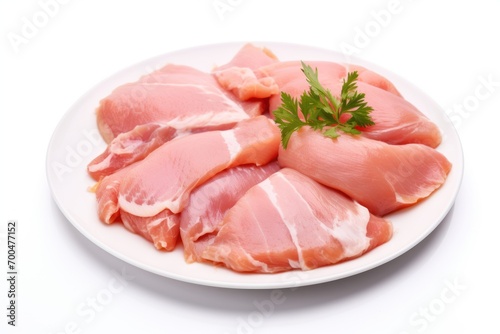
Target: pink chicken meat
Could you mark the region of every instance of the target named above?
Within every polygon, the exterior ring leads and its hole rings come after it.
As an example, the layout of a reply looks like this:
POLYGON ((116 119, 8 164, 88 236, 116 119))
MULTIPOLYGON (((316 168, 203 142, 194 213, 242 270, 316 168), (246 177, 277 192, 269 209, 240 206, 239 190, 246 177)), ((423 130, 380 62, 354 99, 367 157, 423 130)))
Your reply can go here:
POLYGON ((354 136, 343 134, 335 139, 328 138, 308 127, 304 127, 292 135, 287 149, 280 148, 278 161, 282 167, 290 167, 304 174, 325 185, 341 191, 369 209, 372 213, 381 216, 402 208, 412 205, 427 197, 444 183, 451 168, 451 164, 446 157, 434 149, 421 144, 392 145, 360 136, 354 136))
MULTIPOLYGON (((393 144, 420 143, 436 148, 441 142, 441 134, 437 126, 413 105, 403 98, 392 82, 380 75, 361 66, 324 61, 305 61, 310 66, 318 71, 319 79, 323 86, 331 90, 334 95, 339 95, 342 85, 342 80, 346 77, 348 72, 358 71, 358 91, 365 94, 365 100, 373 109, 371 116, 376 125, 358 129, 364 132, 367 137, 393 144)), ((284 61, 270 64, 244 73, 240 70, 240 78, 238 78, 238 68, 234 69, 231 76, 216 75, 221 85, 228 89, 246 92, 246 98, 255 97, 270 97, 269 104, 269 109, 271 113, 281 105, 281 92, 285 92, 296 98, 309 89, 309 85, 301 70, 301 61, 284 61), (255 89, 249 80, 245 79, 250 76, 250 72, 261 82, 266 83, 255 89)))
POLYGON ((268 76, 261 76, 255 73, 258 68, 277 63, 278 59, 271 51, 265 48, 259 48, 251 44, 245 44, 230 61, 230 62, 213 70, 213 74, 222 87, 230 91, 241 100, 245 101, 257 98, 267 98, 272 94, 278 94, 279 88, 274 79, 268 76))
MULTIPOLYGON (((103 178, 97 185, 96 190, 99 217, 105 223, 109 224, 115 221, 121 221, 131 231, 153 242, 158 249, 172 250, 177 242, 180 226, 180 217, 178 213, 182 211, 188 202, 191 191, 227 168, 247 164, 264 165, 276 159, 279 145, 279 132, 273 121, 264 116, 259 116, 239 123, 234 129, 222 131, 213 131, 195 134, 174 140, 164 144, 143 160, 128 166, 113 174, 103 178)), ((271 167, 265 167, 264 171, 273 169, 271 167)))
POLYGON ((279 131, 273 121, 264 116, 259 116, 239 123, 234 129, 222 131, 213 131, 195 134, 174 140, 163 145, 152 153, 134 168, 129 171, 121 181, 118 199, 120 208, 134 215, 145 217, 153 216, 166 209, 176 213, 181 212, 187 203, 190 191, 225 169, 244 164, 252 163, 258 165, 263 165, 275 159, 278 151, 280 136, 279 131))
POLYGON ((101 100, 97 113, 97 122, 100 133, 108 144, 106 150, 88 165, 88 173, 97 180, 143 158, 164 143, 172 139, 189 134, 209 130, 221 130, 230 128, 239 121, 259 115, 267 110, 267 101, 257 100, 241 102, 232 94, 221 87, 210 73, 206 73, 187 66, 170 64, 152 73, 144 76, 136 82, 123 85, 117 88, 107 97, 101 100))
POLYGON ((151 217, 139 217, 120 209, 120 218, 124 226, 130 231, 143 237, 147 240, 153 243, 156 248, 160 250, 170 251, 174 249, 177 244, 179 233, 180 223, 178 214, 174 214, 168 210, 164 210, 157 214, 151 217))
POLYGON ((362 134, 355 136, 343 133, 336 139, 328 138, 306 126, 291 135, 287 149, 280 145, 280 133, 271 113, 281 105, 281 93, 285 92, 297 98, 310 87, 301 69, 301 60, 281 61, 268 49, 246 44, 226 63, 207 73, 188 66, 169 64, 132 82, 119 86, 101 101, 96 113, 98 129, 108 145, 105 151, 87 166, 88 173, 97 182, 95 189, 99 219, 106 224, 118 223, 153 244, 158 250, 171 251, 182 241, 186 262, 209 262, 243 273, 273 273, 291 270, 309 270, 357 258, 390 240, 394 231, 386 215, 415 204, 429 196, 443 185, 452 167, 450 162, 435 148, 441 143, 441 133, 434 123, 402 96, 394 84, 381 75, 361 66, 324 61, 306 61, 318 74, 322 85, 338 96, 348 72, 358 71, 357 91, 365 94, 365 100, 373 109, 371 116, 375 124, 361 129, 362 134))
POLYGON ((138 217, 131 214, 120 209, 118 202, 119 190, 122 178, 136 165, 131 165, 111 175, 103 178, 96 186, 97 211, 100 219, 103 223, 110 224, 117 222, 122 222, 125 227, 130 231, 143 237, 154 244, 157 249, 167 250, 171 250, 175 247, 179 233, 179 224, 178 217, 167 210, 165 210, 152 217, 138 217))
POLYGON ((202 256, 207 260, 222 264, 235 271, 246 272, 272 273, 295 269, 308 270, 336 263, 357 257, 388 241, 392 235, 392 226, 389 221, 372 215, 368 210, 339 192, 323 186, 300 173, 288 168, 284 168, 250 189, 225 215, 220 230, 211 244, 207 246, 202 256))
POLYGON ((183 130, 188 130, 201 127, 214 126, 231 122, 235 123, 249 117, 261 114, 264 108, 260 101, 242 103, 221 87, 210 73, 203 72, 188 66, 169 64, 160 69, 142 77, 138 81, 117 87, 112 93, 101 101, 97 111, 97 123, 99 130, 105 141, 109 142, 119 134, 133 130, 138 125, 154 123, 183 130))
MULTIPOLYGON (((366 137, 394 144, 420 143, 435 148, 441 143, 441 135, 438 127, 413 105, 401 96, 392 83, 383 77, 373 72, 358 66, 337 64, 330 62, 305 62, 314 69, 318 69, 318 73, 321 84, 335 95, 339 95, 342 87, 342 81, 347 75, 348 71, 357 70, 359 75, 357 84, 358 91, 365 94, 365 101, 374 109, 370 114, 375 125, 358 129, 364 132, 366 137)), ((301 63, 293 61, 281 63, 259 69, 275 79, 280 87, 280 92, 285 92, 296 98, 309 89, 309 85, 301 70, 301 63)), ((273 95, 270 100, 270 111, 276 110, 281 105, 281 95, 273 95)))
POLYGON ((209 243, 212 241, 216 234, 219 226, 226 211, 231 208, 244 193, 250 188, 280 169, 277 162, 272 162, 263 166, 247 165, 240 166, 228 169, 220 173, 193 191, 190 196, 189 202, 184 210, 180 213, 180 235, 183 243, 186 262, 192 262, 202 260, 201 254, 209 243))

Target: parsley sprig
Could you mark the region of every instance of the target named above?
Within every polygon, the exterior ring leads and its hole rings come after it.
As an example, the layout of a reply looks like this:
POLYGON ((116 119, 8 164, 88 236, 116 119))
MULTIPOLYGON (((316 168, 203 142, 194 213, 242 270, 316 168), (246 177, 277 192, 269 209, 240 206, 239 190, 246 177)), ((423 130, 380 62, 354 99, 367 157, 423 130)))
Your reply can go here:
POLYGON ((319 81, 317 68, 314 70, 308 65, 302 62, 302 71, 306 77, 310 87, 309 91, 304 91, 299 100, 284 92, 281 93, 282 105, 274 111, 275 120, 281 131, 282 146, 286 149, 292 133, 304 126, 309 126, 315 130, 322 131, 323 135, 332 138, 336 138, 340 135, 339 130, 351 134, 361 134, 355 127, 366 127, 374 124, 369 114, 373 109, 364 100, 366 94, 357 92, 357 86, 356 81, 358 77, 357 71, 349 72, 346 79, 344 79, 339 97, 334 96, 329 89, 324 88, 319 81), (347 120, 341 120, 342 114, 351 114, 347 120))

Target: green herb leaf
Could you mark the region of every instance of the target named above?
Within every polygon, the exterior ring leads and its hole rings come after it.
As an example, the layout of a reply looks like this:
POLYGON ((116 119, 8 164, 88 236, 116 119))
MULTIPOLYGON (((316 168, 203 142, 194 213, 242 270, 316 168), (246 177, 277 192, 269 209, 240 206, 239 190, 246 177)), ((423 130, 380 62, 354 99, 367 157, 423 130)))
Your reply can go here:
POLYGON ((339 130, 354 135, 361 134, 355 127, 366 127, 374 124, 370 114, 373 109, 364 100, 366 94, 357 92, 357 86, 356 82, 358 77, 357 71, 349 72, 346 79, 344 79, 339 97, 334 96, 329 89, 323 87, 319 81, 317 68, 314 70, 308 65, 301 61, 302 66, 302 70, 310 86, 309 91, 304 91, 299 100, 284 92, 281 93, 281 97, 282 103, 279 108, 274 111, 275 120, 279 127, 281 132, 282 145, 286 150, 291 134, 304 126, 309 126, 314 129, 321 132, 327 137, 336 138, 340 135, 339 130), (343 114, 350 114, 349 118, 343 122, 340 121, 343 114))

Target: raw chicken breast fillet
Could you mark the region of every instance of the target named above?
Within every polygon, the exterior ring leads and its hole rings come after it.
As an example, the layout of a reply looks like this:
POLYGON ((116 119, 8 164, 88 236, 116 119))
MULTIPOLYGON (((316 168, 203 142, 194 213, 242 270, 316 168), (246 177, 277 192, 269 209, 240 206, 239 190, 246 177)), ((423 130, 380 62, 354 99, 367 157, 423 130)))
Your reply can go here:
POLYGON ((397 96, 401 95, 391 81, 380 75, 361 66, 349 64, 343 64, 329 61, 299 60, 292 60, 274 63, 266 66, 261 67, 256 70, 257 75, 271 77, 273 78, 280 88, 286 84, 300 78, 305 80, 305 77, 301 70, 303 61, 313 68, 318 70, 318 73, 320 82, 337 82, 346 77, 348 72, 358 71, 358 82, 363 82, 391 93, 397 96))
MULTIPOLYGON (((318 71, 318 78, 322 85, 331 90, 334 95, 340 95, 343 79, 347 77, 348 72, 358 71, 358 91, 365 94, 365 100, 374 110, 370 113, 375 125, 358 129, 366 133, 367 137, 393 144, 420 143, 436 148, 441 142, 441 134, 437 126, 412 104, 403 98, 392 82, 381 75, 358 65, 346 64, 324 61, 304 61, 310 66, 318 71)), ((270 97, 269 104, 269 109, 271 113, 281 105, 281 93, 285 92, 298 99, 302 93, 309 90, 309 85, 303 72, 301 60, 276 62, 256 68, 245 68, 235 67, 227 69, 221 73, 216 72, 215 75, 220 84, 228 90, 236 91, 240 99, 261 98, 270 97)))
POLYGON ((241 102, 221 87, 210 73, 203 72, 188 66, 169 64, 164 67, 140 78, 138 81, 117 87, 112 93, 101 101, 97 111, 97 124, 100 132, 104 139, 108 143, 119 134, 133 130, 138 125, 153 123, 182 130, 188 130, 197 128, 237 122, 250 117, 260 115, 264 110, 265 106, 263 101, 241 102))
MULTIPOLYGON (((401 96, 390 81, 375 73, 358 66, 340 64, 328 62, 305 62, 314 69, 318 69, 318 77, 322 85, 334 94, 339 97, 343 80, 347 75, 347 71, 358 70, 359 74, 357 85, 358 91, 365 94, 365 101, 374 109, 370 114, 375 125, 357 129, 364 132, 366 137, 394 144, 420 143, 435 148, 441 143, 441 134, 439 128, 435 124, 413 105, 401 96)), ((298 99, 304 91, 309 91, 309 85, 302 71, 300 62, 283 62, 259 69, 275 79, 280 88, 280 92, 285 92, 298 99)), ((282 103, 280 94, 271 97, 269 108, 272 114, 282 103)))
POLYGON ((107 97, 102 100, 97 111, 97 122, 100 133, 108 144, 106 150, 88 164, 88 172, 96 181, 134 162, 142 159, 165 142, 188 134, 212 130, 223 130, 231 128, 237 122, 259 115, 267 110, 267 101, 257 100, 242 102, 221 87, 210 73, 202 72, 190 67, 170 64, 161 69, 142 77, 139 81, 118 87, 107 97))
POLYGON ((280 169, 276 161, 263 166, 245 165, 232 168, 225 170, 194 190, 190 195, 189 202, 185 208, 180 214, 180 234, 184 247, 185 258, 187 262, 202 261, 201 254, 215 236, 219 226, 226 211, 232 207, 247 190, 280 169))
POLYGON ((280 147, 279 162, 282 167, 290 167, 325 185, 343 192, 370 210, 373 214, 381 216, 402 208, 412 205, 428 196, 444 183, 451 168, 451 164, 446 157, 433 148, 420 144, 392 145, 360 136, 354 136, 342 133, 337 139, 328 138, 308 127, 305 127, 292 134, 287 149, 280 147))
POLYGON ((252 188, 227 212, 217 235, 203 253, 203 258, 222 264, 235 271, 246 272, 272 273, 295 269, 308 270, 336 263, 357 257, 388 241, 392 235, 392 226, 389 221, 372 215, 368 210, 339 192, 321 185, 300 173, 288 168, 284 168, 252 188))
POLYGON ((241 122, 232 130, 204 132, 183 137, 166 143, 154 151, 145 159, 127 173, 120 183, 118 201, 120 208, 136 216, 147 217, 153 216, 166 209, 176 213, 181 212, 187 203, 189 195, 192 190, 223 170, 243 164, 250 164, 263 165, 275 159, 279 148, 280 133, 273 121, 264 116, 259 116, 241 122))

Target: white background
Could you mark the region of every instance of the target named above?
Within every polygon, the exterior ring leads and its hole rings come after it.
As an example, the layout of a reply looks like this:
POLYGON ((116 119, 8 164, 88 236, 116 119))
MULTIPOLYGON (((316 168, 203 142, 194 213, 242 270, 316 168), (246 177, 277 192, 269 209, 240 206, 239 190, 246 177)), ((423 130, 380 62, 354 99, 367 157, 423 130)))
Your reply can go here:
POLYGON ((189 1, 86 1, 26 0, 0 2, 1 41, 0 82, 1 137, 0 266, 0 333, 241 333, 417 333, 498 332, 498 273, 498 236, 500 232, 498 217, 498 133, 500 98, 500 52, 498 46, 500 2, 491 0, 461 1, 318 1, 211 0, 189 1), (270 41, 299 43, 339 51, 351 50, 357 56, 393 71, 418 86, 448 112, 458 130, 464 150, 465 166, 462 186, 453 209, 440 226, 420 244, 396 260, 365 273, 330 283, 290 290, 233 290, 193 285, 161 277, 141 270, 113 257, 90 242, 67 221, 51 198, 45 174, 45 155, 51 135, 62 116, 77 99, 97 83, 125 67, 154 56, 187 47, 232 41, 270 41), (7 271, 6 224, 11 218, 18 221, 18 257, 17 316, 15 328, 7 325, 7 271), (117 272, 126 275, 122 281, 116 280, 117 272))

